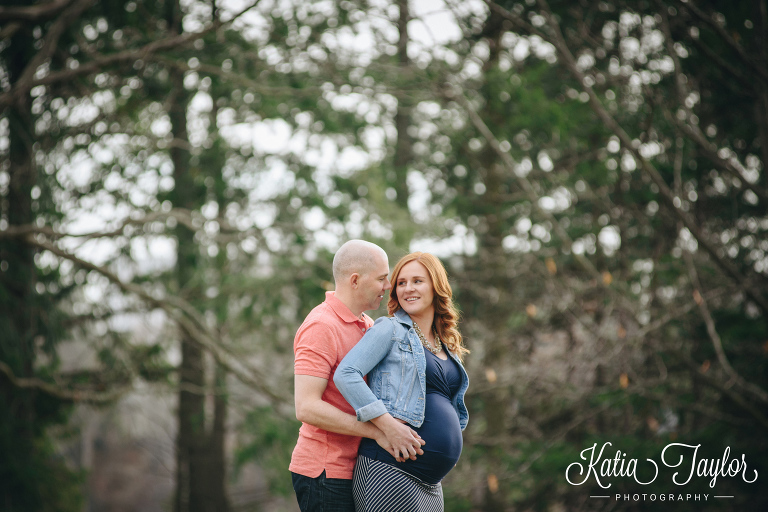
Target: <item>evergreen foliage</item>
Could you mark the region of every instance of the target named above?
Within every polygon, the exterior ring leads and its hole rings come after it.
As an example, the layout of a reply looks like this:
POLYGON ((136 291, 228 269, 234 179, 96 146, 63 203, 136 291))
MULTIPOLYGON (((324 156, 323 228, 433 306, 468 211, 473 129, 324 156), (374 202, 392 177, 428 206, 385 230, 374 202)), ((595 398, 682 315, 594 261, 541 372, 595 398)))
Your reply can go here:
MULTIPOLYGON (((175 510, 192 510, 214 494, 220 508, 252 506, 226 496, 242 472, 227 476, 228 458, 238 470, 253 462, 266 473, 272 494, 291 495, 286 468, 298 427, 292 416, 292 339, 301 321, 332 286, 330 266, 334 249, 348 238, 366 238, 386 248, 391 263, 410 250, 436 249, 449 270, 468 347, 470 421, 461 462, 445 481, 446 510, 604 510, 587 496, 602 488, 567 484, 563 473, 585 448, 608 441, 633 459, 655 458, 669 442, 701 443, 704 456, 718 458, 726 445, 763 476, 768 469, 768 325, 766 208, 768 145, 768 25, 765 2, 638 0, 615 2, 447 0, 433 13, 417 2, 259 1, 243 6, 211 1, 28 1, 0 7, 0 384, 0 510, 80 510, 86 477, 76 461, 64 462, 56 432, 74 430, 69 414, 80 403, 110 405, 138 388, 179 396, 179 465, 198 475, 177 488, 175 510), (425 30, 434 15, 452 20, 444 33, 425 30), (66 355, 73 345, 83 346, 87 356, 73 363, 66 355), (238 441, 233 456, 225 451, 227 434, 238 441)), ((735 498, 708 504, 714 510, 761 510, 768 504, 760 485, 723 477, 716 491, 735 498)), ((610 493, 633 493, 632 481, 615 479, 610 493)), ((713 494, 703 477, 684 491, 713 494)), ((659 503, 631 502, 621 509, 652 510, 659 503)), ((675 510, 696 510, 694 502, 673 504, 675 510)))

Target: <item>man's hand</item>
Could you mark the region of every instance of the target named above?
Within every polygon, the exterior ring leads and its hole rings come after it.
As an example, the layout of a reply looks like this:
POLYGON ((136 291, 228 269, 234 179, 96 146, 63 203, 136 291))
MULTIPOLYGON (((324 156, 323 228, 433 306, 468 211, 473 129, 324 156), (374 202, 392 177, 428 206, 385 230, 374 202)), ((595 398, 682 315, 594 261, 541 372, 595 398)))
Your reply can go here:
POLYGON ((378 444, 390 453, 399 462, 403 462, 408 459, 416 460, 417 455, 424 455, 421 447, 427 443, 412 429, 387 413, 371 420, 382 432, 383 436, 375 438, 378 444))

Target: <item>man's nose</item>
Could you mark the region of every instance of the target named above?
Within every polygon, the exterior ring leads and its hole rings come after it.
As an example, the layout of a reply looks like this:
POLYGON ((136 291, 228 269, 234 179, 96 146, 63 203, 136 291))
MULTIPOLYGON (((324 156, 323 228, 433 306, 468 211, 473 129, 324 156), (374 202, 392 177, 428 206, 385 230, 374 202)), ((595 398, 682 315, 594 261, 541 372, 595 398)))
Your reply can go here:
POLYGON ((387 280, 386 279, 384 290, 390 290, 392 287, 391 283, 387 280))

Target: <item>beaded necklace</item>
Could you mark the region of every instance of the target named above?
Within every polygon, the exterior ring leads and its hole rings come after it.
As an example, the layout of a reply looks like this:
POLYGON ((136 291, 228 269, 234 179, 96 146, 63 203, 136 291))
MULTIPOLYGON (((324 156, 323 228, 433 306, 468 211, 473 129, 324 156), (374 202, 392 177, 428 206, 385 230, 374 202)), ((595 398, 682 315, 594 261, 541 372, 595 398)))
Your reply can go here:
POLYGON ((421 342, 428 350, 434 354, 439 354, 442 350, 442 345, 437 333, 433 330, 435 337, 437 348, 433 348, 428 342, 417 323, 413 322, 414 329, 421 342))

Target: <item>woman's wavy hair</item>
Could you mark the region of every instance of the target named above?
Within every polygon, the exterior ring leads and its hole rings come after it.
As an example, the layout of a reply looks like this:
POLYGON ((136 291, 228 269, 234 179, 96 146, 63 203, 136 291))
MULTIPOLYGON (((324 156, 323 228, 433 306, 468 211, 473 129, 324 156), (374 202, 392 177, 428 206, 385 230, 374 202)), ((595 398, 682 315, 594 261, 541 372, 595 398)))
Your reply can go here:
POLYGON ((447 273, 443 265, 438 258, 431 254, 422 252, 413 252, 401 258, 395 266, 391 276, 390 282, 392 286, 388 303, 388 314, 392 315, 401 308, 396 291, 398 278, 403 266, 413 261, 419 261, 427 270, 433 285, 435 317, 433 325, 438 336, 453 354, 461 361, 464 355, 470 352, 463 345, 463 338, 457 327, 460 314, 452 299, 452 289, 449 283, 447 273))

